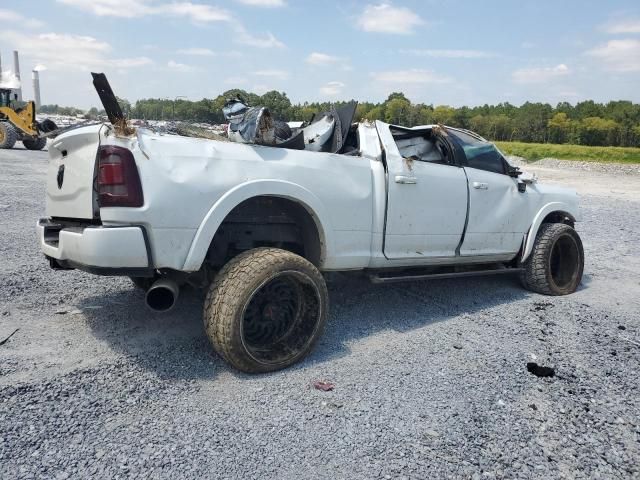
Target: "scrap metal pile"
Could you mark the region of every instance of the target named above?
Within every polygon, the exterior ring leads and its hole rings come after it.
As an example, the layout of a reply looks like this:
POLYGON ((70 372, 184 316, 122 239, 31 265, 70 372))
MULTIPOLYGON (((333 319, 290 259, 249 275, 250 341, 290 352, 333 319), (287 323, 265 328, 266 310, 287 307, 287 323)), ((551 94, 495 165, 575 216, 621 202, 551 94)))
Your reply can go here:
POLYGON ((357 103, 351 102, 339 107, 332 106, 330 110, 314 116, 310 122, 300 128, 291 128, 286 122, 274 120, 268 108, 261 106, 250 107, 238 97, 227 101, 223 109, 224 116, 229 123, 228 137, 231 142, 275 146, 290 149, 337 153, 341 152, 346 144, 346 139, 354 116, 357 103))

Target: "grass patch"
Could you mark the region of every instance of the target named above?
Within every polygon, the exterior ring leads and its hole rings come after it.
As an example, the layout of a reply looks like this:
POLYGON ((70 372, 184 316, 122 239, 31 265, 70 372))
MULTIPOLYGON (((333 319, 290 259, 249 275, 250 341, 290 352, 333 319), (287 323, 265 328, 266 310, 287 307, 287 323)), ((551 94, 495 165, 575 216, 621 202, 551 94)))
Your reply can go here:
POLYGON ((640 163, 640 148, 630 147, 600 147, 560 144, 547 144, 512 142, 495 142, 499 149, 505 154, 522 157, 530 162, 546 158, 552 158, 566 160, 591 161, 605 163, 640 163))

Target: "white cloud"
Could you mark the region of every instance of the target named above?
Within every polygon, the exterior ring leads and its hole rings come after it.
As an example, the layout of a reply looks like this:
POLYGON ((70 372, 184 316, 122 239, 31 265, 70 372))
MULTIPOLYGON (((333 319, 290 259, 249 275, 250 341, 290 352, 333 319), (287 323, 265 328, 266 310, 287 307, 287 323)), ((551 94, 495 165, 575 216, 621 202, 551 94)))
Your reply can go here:
POLYGON ((271 88, 265 85, 261 84, 257 84, 252 87, 250 91, 251 91, 259 95, 262 95, 267 92, 272 90, 271 88))
POLYGON ((105 65, 111 67, 120 69, 124 69, 145 66, 153 64, 153 62, 150 58, 146 57, 137 57, 133 58, 127 58, 106 60, 105 65))
POLYGON ((489 58, 496 57, 496 53, 478 50, 454 49, 405 49, 400 51, 400 53, 418 56, 436 58, 452 58, 475 59, 489 58))
POLYGON ((569 75, 571 72, 567 65, 563 64, 552 67, 539 67, 518 69, 512 73, 512 78, 515 83, 524 84, 541 83, 545 83, 551 80, 569 75))
POLYGON ((525 41, 520 44, 521 48, 526 49, 531 49, 536 47, 536 44, 533 42, 529 41, 525 41))
POLYGON ((342 61, 341 57, 334 56, 322 53, 314 52, 307 57, 305 61, 311 65, 326 66, 338 63, 342 61))
POLYGON ((636 72, 640 71, 640 40, 632 39, 625 39, 623 40, 610 40, 604 45, 593 49, 586 52, 586 54, 602 61, 607 69, 618 72, 636 72))
MULTIPOLYGON (((155 0, 56 0, 60 3, 75 7, 98 16, 109 16, 127 18, 135 18, 156 15, 171 18, 181 17, 189 19, 195 24, 203 24, 213 22, 234 22, 235 41, 242 44, 258 48, 282 48, 286 46, 268 31, 263 37, 249 33, 244 26, 225 9, 202 3, 183 2, 160 3, 155 0)), ((255 6, 259 3, 266 4, 275 0, 251 0, 255 6)))
POLYGON ((179 54, 193 56, 215 56, 217 53, 211 50, 212 49, 195 47, 193 48, 180 49, 176 51, 179 54))
POLYGON ((339 81, 331 81, 326 84, 320 88, 320 93, 326 96, 333 97, 338 95, 342 93, 342 91, 345 86, 345 84, 339 81))
POLYGON ((180 72, 186 73, 187 72, 191 72, 195 70, 195 68, 189 65, 182 63, 177 62, 173 60, 169 60, 167 64, 168 68, 175 71, 180 72))
POLYGON ((367 5, 357 21, 358 27, 364 31, 395 34, 410 34, 414 32, 415 27, 426 24, 421 17, 406 7, 395 7, 388 3, 382 3, 378 5, 367 5))
POLYGON ((225 85, 226 84, 233 85, 243 85, 248 83, 246 77, 235 76, 233 77, 229 77, 224 80, 225 85))
POLYGON ((235 39, 238 43, 258 48, 268 49, 269 48, 283 48, 286 46, 268 31, 264 37, 255 36, 247 32, 245 28, 241 25, 236 26, 236 32, 235 39))
POLYGON ((0 22, 5 23, 10 23, 21 26, 24 26, 28 28, 40 28, 44 26, 44 22, 36 19, 30 18, 25 17, 19 13, 11 10, 4 9, 0 9, 0 22))
POLYGON ((349 59, 345 57, 339 57, 317 52, 312 52, 305 60, 305 62, 310 65, 323 67, 332 66, 340 66, 344 70, 351 70, 352 68, 349 63, 349 59))
POLYGON ((257 76, 275 78, 282 80, 289 78, 289 72, 283 70, 271 69, 264 70, 254 71, 253 75, 257 76))
POLYGON ((266 7, 282 7, 286 5, 285 0, 235 0, 240 3, 251 6, 266 7))
POLYGON ((150 0, 94 0, 90 1, 82 0, 56 0, 60 3, 76 7, 99 16, 111 16, 127 18, 133 18, 151 14, 153 9, 150 0))
POLYGON ((47 33, 37 35, 27 34, 11 31, 0 31, 0 40, 9 44, 18 45, 21 53, 36 63, 45 63, 51 70, 64 69, 69 69, 85 71, 95 69, 118 68, 122 69, 149 65, 154 62, 146 57, 124 58, 111 58, 112 47, 107 43, 88 36, 82 36, 69 34, 47 33))
POLYGON ((157 13, 168 16, 181 16, 189 18, 196 23, 202 23, 224 21, 231 21, 231 15, 228 11, 210 5, 202 4, 196 4, 189 2, 180 2, 161 5, 156 8, 157 13))
POLYGON ((640 33, 640 19, 628 19, 624 20, 620 20, 608 23, 602 26, 602 30, 608 33, 613 34, 633 34, 640 33))
POLYGON ((403 85, 442 84, 453 83, 453 79, 449 77, 438 75, 428 70, 416 69, 412 69, 408 70, 375 72, 370 74, 374 81, 389 85, 403 85))
POLYGON ((206 4, 199 4, 188 2, 157 3, 151 0, 56 0, 60 3, 75 7, 98 16, 109 16, 125 18, 134 18, 152 15, 158 15, 170 17, 185 17, 196 23, 204 23, 220 21, 230 21, 232 18, 230 13, 224 9, 206 4))
POLYGON ((18 78, 12 71, 8 70, 3 70, 5 71, 0 72, 0 88, 5 89, 19 89, 21 86, 21 82, 18 78))
POLYGON ((343 57, 335 56, 323 53, 313 52, 305 59, 306 63, 315 67, 338 67, 344 71, 349 71, 353 70, 349 60, 347 57, 343 57))

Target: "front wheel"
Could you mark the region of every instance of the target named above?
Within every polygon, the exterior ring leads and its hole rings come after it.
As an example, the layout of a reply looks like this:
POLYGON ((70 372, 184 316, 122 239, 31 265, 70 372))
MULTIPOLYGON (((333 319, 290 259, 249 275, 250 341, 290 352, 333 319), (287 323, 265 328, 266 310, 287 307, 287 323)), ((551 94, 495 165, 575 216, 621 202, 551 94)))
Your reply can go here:
POLYGON ((41 150, 46 146, 47 140, 46 138, 42 137, 37 137, 39 138, 31 139, 24 139, 22 142, 25 148, 29 150, 41 150))
POLYGON ((0 122, 0 149, 12 149, 17 140, 18 135, 14 127, 10 123, 6 122, 0 122))
POLYGON ((328 312, 328 293, 323 277, 316 267, 305 259, 288 251, 272 248, 257 248, 243 253, 229 261, 218 274, 209 289, 204 306, 204 323, 207 334, 216 352, 235 368, 248 373, 268 372, 282 369, 298 361, 311 351, 325 326, 328 312))
POLYGON ((566 295, 575 292, 582 279, 584 264, 584 252, 581 240, 577 232, 569 225, 557 223, 542 224, 537 234, 533 249, 524 266, 525 270, 522 275, 522 282, 527 289, 547 295, 566 295))

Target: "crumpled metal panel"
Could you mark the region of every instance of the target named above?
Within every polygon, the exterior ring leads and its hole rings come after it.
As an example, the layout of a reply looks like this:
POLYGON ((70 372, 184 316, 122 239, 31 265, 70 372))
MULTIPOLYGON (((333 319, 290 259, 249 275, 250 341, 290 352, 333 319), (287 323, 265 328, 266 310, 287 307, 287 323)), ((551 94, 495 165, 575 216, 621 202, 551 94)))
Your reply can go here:
POLYGON ((319 152, 328 141, 333 133, 335 125, 335 119, 329 115, 325 115, 319 119, 303 129, 302 129, 304 137, 305 147, 306 150, 319 152))
POLYGON ((228 136, 231 141, 239 143, 249 143, 261 145, 276 145, 276 131, 273 119, 269 110, 265 107, 249 107, 237 97, 236 99, 228 100, 223 108, 223 113, 229 124, 228 136))
POLYGON ((266 107, 250 107, 244 113, 240 119, 229 123, 229 140, 241 143, 251 143, 261 145, 275 145, 276 141, 275 131, 273 119, 269 111, 266 107))

